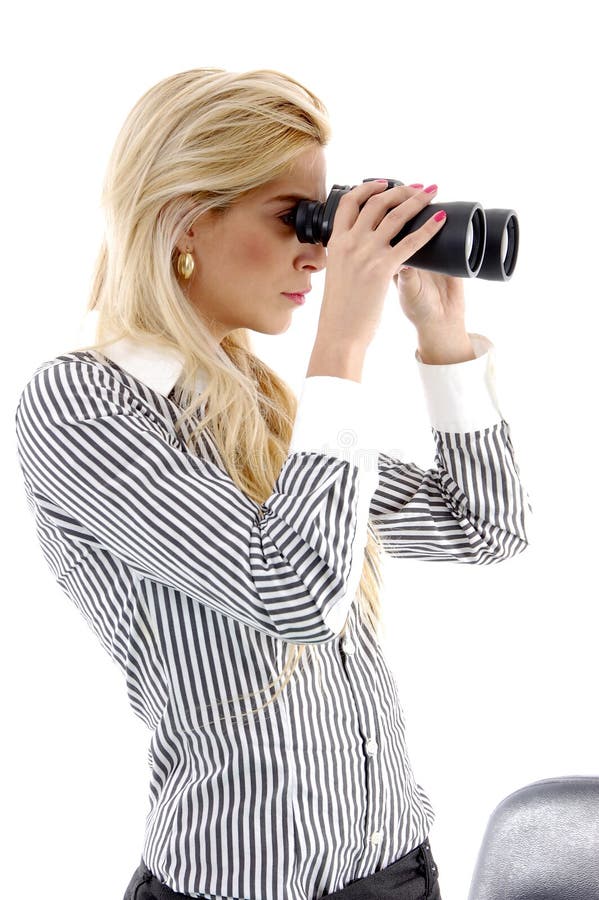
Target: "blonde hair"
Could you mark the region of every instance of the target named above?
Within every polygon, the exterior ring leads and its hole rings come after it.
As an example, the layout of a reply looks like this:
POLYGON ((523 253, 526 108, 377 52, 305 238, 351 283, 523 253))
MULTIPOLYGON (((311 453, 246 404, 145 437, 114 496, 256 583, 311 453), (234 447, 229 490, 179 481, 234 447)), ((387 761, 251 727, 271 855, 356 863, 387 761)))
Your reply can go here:
MULTIPOLYGON (((243 493, 261 505, 270 495, 287 456, 298 402, 289 385, 253 353, 248 330, 236 329, 217 343, 191 304, 176 277, 177 243, 196 219, 209 209, 224 212, 244 193, 286 173, 305 149, 326 145, 332 136, 325 106, 313 93, 289 76, 274 70, 254 70, 239 74, 215 68, 187 70, 169 77, 149 89, 130 111, 117 138, 108 164, 102 195, 106 226, 87 309, 98 309, 97 342, 79 349, 99 351, 106 342, 125 337, 148 339, 178 350, 185 362, 177 384, 184 413, 176 420, 177 429, 205 403, 207 411, 186 442, 191 453, 196 452, 195 441, 207 427, 229 476, 243 493), (198 372, 207 376, 207 387, 198 395, 193 395, 198 372)), ((363 567, 357 593, 360 616, 376 636, 380 622, 381 545, 373 524, 369 522, 363 567)), ((267 687, 284 678, 282 685, 260 710, 275 700, 289 681, 307 646, 291 644, 283 671, 267 687)))

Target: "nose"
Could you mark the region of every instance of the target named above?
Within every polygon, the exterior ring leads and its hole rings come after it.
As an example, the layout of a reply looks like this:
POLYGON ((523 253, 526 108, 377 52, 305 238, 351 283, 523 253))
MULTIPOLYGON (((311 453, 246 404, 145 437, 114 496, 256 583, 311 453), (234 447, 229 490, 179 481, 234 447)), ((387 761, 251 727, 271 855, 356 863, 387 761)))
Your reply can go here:
POLYGON ((327 253, 326 248, 321 244, 302 244, 302 248, 304 249, 304 257, 301 264, 301 268, 309 268, 315 271, 320 271, 326 267, 327 253))

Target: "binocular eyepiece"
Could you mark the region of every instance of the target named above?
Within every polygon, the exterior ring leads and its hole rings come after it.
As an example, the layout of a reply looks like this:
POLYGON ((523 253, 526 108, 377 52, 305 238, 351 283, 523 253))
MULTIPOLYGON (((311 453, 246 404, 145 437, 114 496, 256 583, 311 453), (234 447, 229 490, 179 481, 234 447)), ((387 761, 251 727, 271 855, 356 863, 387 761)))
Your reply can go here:
MULTIPOLYGON (((459 277, 478 277, 489 280, 508 281, 512 276, 517 260, 519 237, 518 219, 513 209, 484 209, 479 202, 457 201, 440 204, 429 204, 410 220, 390 242, 391 247, 423 225, 436 212, 444 208, 448 216, 442 229, 404 263, 414 267, 459 277)), ((326 247, 332 233, 335 213, 341 197, 355 186, 334 184, 325 202, 300 200, 292 214, 298 240, 305 243, 321 243, 326 247)), ((401 181, 389 179, 386 190, 403 185, 401 181)), ((364 182, 376 180, 368 177, 364 182)))

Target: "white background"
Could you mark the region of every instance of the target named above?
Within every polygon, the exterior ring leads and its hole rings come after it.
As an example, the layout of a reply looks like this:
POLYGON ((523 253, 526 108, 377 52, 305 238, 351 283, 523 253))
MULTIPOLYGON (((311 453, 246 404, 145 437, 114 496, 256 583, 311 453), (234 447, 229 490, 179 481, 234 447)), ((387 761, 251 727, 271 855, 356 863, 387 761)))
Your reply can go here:
MULTIPOLYGON (((140 857, 147 801, 147 731, 128 706, 123 677, 47 570, 27 508, 16 457, 13 408, 34 367, 65 349, 84 312, 101 231, 99 192, 110 149, 128 110, 151 85, 177 71, 211 65, 235 71, 273 67, 296 77, 319 95, 329 110, 335 135, 327 150, 327 188, 382 176, 439 185, 437 201, 466 200, 517 210, 521 231, 520 257, 510 283, 471 280, 466 284, 467 330, 488 336, 496 346, 497 390, 534 511, 528 550, 514 560, 488 567, 392 560, 385 564, 385 647, 400 688, 413 767, 437 811, 430 842, 439 866, 443 900, 465 900, 488 816, 505 795, 531 782, 553 776, 598 774, 596 533, 598 504, 596 451, 597 237, 596 53, 589 4, 436 2, 345 4, 126 3, 15 3, 3 22, 2 84, 4 373, 2 384, 4 437, 5 570, 3 652, 3 892, 8 896, 44 897, 48 900, 119 900, 140 857)), ((392 282, 381 327, 366 362, 364 378, 381 414, 381 442, 425 468, 433 466, 434 444, 416 364, 414 326, 404 317, 392 282)), ((283 336, 256 336, 255 349, 299 391, 316 329, 324 277, 320 272, 305 307, 296 309, 292 326, 283 336)))

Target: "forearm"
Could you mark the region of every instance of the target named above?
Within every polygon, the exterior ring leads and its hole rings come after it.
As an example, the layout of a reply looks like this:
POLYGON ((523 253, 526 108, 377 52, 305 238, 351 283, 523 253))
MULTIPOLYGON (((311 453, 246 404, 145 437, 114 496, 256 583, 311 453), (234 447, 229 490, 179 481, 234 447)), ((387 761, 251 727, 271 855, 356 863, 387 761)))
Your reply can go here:
POLYGON ((315 342, 308 366, 307 377, 317 375, 334 376, 349 379, 361 383, 367 347, 361 344, 341 344, 333 339, 319 338, 315 342))

